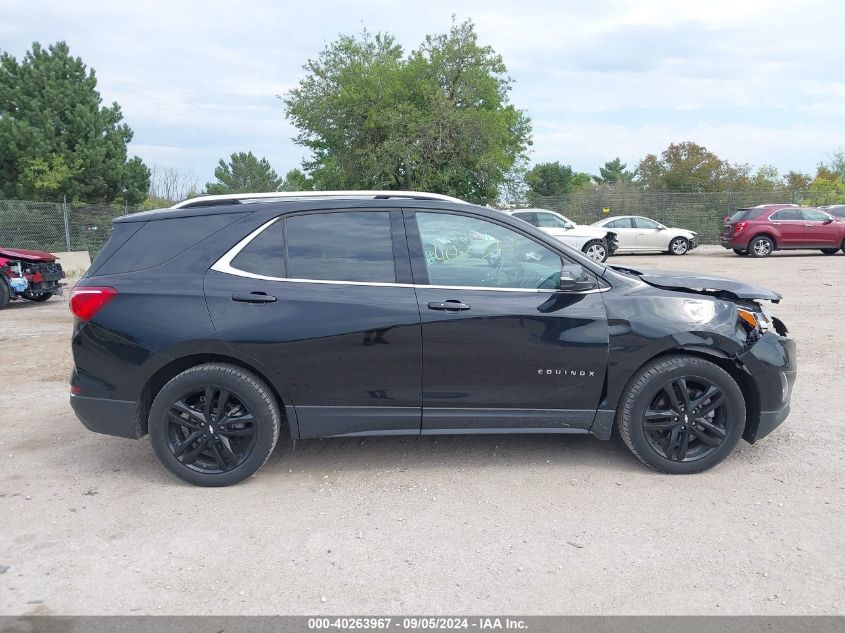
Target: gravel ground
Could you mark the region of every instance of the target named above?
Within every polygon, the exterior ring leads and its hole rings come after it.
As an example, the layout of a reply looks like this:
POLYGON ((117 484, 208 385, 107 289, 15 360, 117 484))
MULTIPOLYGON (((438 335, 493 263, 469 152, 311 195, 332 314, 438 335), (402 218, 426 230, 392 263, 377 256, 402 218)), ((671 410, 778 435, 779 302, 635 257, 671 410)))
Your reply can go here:
POLYGON ((800 371, 788 423, 754 447, 743 442, 733 456, 713 471, 685 478, 653 474, 632 457, 617 436, 610 443, 578 436, 516 436, 360 439, 282 442, 266 466, 252 479, 228 489, 198 489, 175 480, 158 465, 147 440, 131 441, 88 433, 75 418, 67 404, 71 317, 62 299, 42 304, 14 304, 0 314, 0 353, 5 376, 0 439, 0 614, 83 614, 500 613, 545 614, 843 614, 845 601, 845 451, 845 367, 844 292, 845 257, 783 252, 763 261, 736 257, 720 249, 704 247, 685 257, 649 256, 618 257, 614 261, 735 276, 776 288, 786 297, 776 309, 798 341, 800 371))

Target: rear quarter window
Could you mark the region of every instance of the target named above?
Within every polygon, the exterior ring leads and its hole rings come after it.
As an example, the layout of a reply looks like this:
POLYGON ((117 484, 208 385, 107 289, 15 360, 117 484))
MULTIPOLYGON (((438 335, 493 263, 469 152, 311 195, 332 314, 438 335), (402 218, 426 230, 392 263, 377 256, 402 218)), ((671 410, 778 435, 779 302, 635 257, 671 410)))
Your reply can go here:
POLYGON ((241 218, 242 214, 217 214, 146 221, 138 229, 97 268, 92 265, 91 274, 104 275, 116 274, 152 268, 172 259, 213 234, 241 218))

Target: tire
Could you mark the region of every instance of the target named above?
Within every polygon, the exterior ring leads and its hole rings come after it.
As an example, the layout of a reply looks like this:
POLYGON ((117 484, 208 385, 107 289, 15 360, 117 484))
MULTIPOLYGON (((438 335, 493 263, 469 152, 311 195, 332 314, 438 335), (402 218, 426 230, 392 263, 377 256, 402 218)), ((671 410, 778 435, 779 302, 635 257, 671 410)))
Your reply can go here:
POLYGON ((586 256, 595 261, 602 263, 606 261, 608 257, 608 249, 605 243, 601 240, 592 240, 587 242, 582 249, 586 256))
POLYGON ((53 292, 34 293, 36 294, 26 291, 20 294, 26 299, 33 302, 43 302, 49 300, 53 296, 53 292))
POLYGON ((826 255, 835 255, 841 249, 837 248, 824 248, 826 249, 821 249, 821 252, 826 255))
POLYGON ((733 249, 733 251, 736 255, 746 257, 744 256, 749 256, 749 252, 746 250, 737 249, 733 249))
POLYGON ((748 251, 751 257, 761 258, 770 256, 775 247, 774 243, 771 238, 765 235, 759 235, 751 239, 748 246, 748 251))
POLYGON ((237 483, 257 472, 267 460, 275 447, 280 432, 281 418, 278 403, 269 388, 251 372, 237 366, 218 363, 207 363, 187 369, 169 381, 157 395, 152 405, 148 422, 151 443, 158 459, 172 473, 184 481, 201 486, 226 486, 237 483), (220 421, 217 411, 222 399, 226 416, 220 421), (205 406, 210 394, 211 406, 205 406))
POLYGON ((642 368, 630 381, 622 397, 617 413, 617 424, 623 440, 635 456, 648 466, 658 471, 673 474, 690 474, 704 471, 724 460, 733 450, 741 438, 745 425, 745 399, 736 381, 722 368, 699 357, 687 355, 673 355, 655 359, 642 368), (687 414, 697 404, 705 409, 717 403, 714 411, 699 419, 687 414), (668 389, 672 389, 678 406, 672 405, 668 389), (716 389, 711 400, 706 397, 707 389, 716 389), (687 398, 682 395, 681 385, 686 385, 687 398), (680 413, 673 417, 669 412, 674 409, 680 413), (646 420, 647 411, 652 412, 646 420))
POLYGON ((688 240, 682 237, 674 238, 670 243, 668 253, 672 255, 680 256, 684 255, 688 253, 690 244, 688 240))
POLYGON ((7 283, 2 279, 0 279, 0 309, 6 308, 11 300, 10 289, 7 283))

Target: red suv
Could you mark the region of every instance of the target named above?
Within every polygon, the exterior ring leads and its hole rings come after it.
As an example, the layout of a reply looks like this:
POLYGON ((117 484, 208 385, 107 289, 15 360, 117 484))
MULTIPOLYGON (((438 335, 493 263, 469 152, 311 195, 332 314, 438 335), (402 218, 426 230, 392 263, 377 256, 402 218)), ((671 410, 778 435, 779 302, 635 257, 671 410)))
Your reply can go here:
POLYGON ((761 205, 756 207, 741 209, 725 220, 720 240, 723 246, 741 256, 768 257, 774 250, 795 249, 820 249, 824 254, 832 255, 841 249, 845 250, 845 220, 834 217, 821 209, 780 204, 778 205, 761 205))

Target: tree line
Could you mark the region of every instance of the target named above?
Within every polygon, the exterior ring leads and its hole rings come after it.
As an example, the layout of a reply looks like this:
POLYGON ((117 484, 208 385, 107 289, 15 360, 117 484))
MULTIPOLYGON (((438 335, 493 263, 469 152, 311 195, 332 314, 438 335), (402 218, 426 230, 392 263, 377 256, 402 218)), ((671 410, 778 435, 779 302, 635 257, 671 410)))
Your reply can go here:
POLYGON ((659 154, 649 154, 630 167, 618 157, 608 161, 594 174, 579 172, 560 161, 527 165, 533 139, 530 117, 510 102, 512 80, 501 56, 479 41, 473 22, 469 21, 453 22, 447 33, 428 36, 407 54, 392 34, 363 32, 354 36, 342 35, 303 65, 304 75, 296 87, 278 98, 298 133, 294 141, 309 153, 301 165, 280 176, 266 159, 246 150, 218 160, 213 180, 201 187, 196 179, 173 168, 146 165, 139 157, 128 157, 127 146, 134 136, 117 103, 103 106, 95 75, 62 41, 45 49, 36 42, 20 61, 4 51, 0 56, 0 197, 41 200, 81 200, 87 202, 118 202, 150 208, 200 194, 343 189, 412 189, 446 194, 478 203, 523 203, 537 196, 558 196, 593 190, 622 192, 634 190, 693 192, 743 191, 801 192, 810 204, 845 202, 845 154, 840 151, 818 165, 815 175, 792 170, 782 175, 773 167, 733 163, 694 142, 672 143, 659 154))

